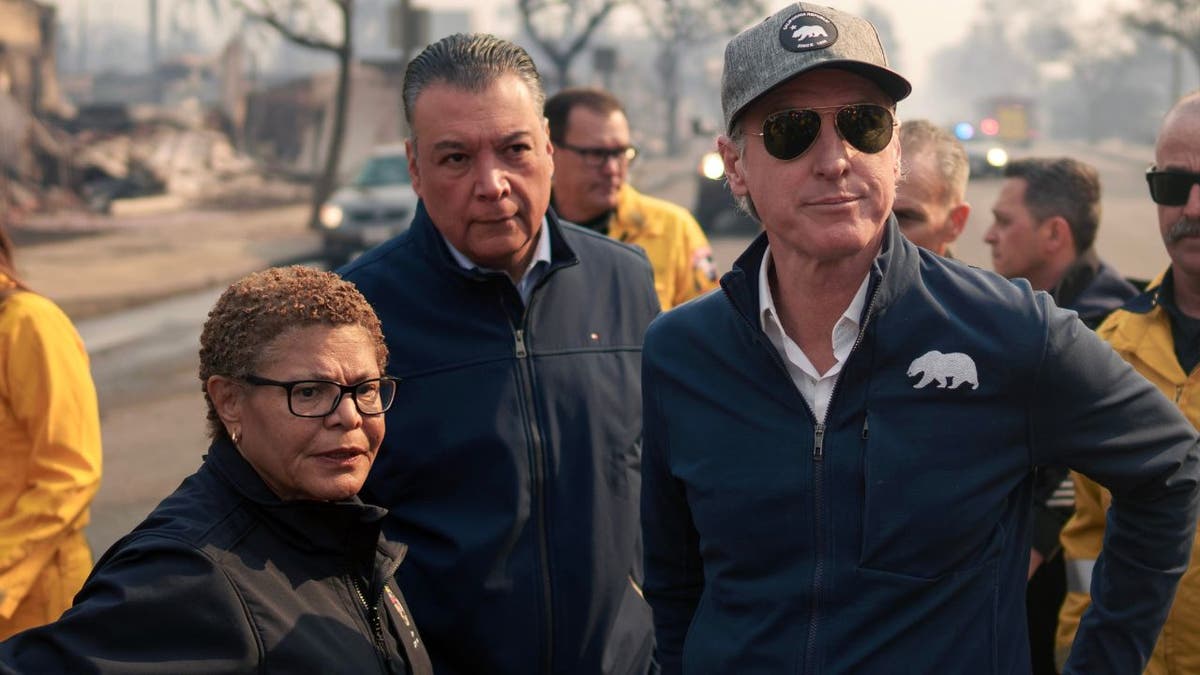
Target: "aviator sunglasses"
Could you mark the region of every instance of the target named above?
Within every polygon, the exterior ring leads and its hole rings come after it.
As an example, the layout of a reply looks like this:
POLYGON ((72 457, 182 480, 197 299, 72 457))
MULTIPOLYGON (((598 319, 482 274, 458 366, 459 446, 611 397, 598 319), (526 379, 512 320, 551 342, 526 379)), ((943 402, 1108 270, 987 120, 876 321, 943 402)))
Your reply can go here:
POLYGON ((1182 206, 1187 203, 1191 189, 1193 185, 1200 185, 1200 173, 1177 171, 1161 171, 1152 166, 1145 173, 1152 199, 1155 203, 1165 206, 1182 206))
POLYGON ((800 157, 811 147, 817 138, 822 125, 821 111, 833 110, 836 130, 840 137, 856 149, 869 154, 881 152, 890 143, 896 123, 892 112, 884 106, 866 103, 846 105, 784 110, 770 114, 763 122, 761 133, 747 132, 752 135, 761 136, 768 153, 778 159, 787 161, 800 157))

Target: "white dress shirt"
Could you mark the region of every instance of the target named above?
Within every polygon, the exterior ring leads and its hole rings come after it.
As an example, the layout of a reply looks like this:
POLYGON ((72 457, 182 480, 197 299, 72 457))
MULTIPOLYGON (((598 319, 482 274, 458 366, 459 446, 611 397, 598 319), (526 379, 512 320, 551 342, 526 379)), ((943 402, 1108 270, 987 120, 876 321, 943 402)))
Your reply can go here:
POLYGON ((831 396, 844 363, 857 339, 868 287, 869 273, 864 278, 857 292, 833 328, 831 338, 836 362, 824 374, 818 374, 808 357, 784 330, 780 322, 769 281, 769 267, 772 263, 770 246, 765 251, 759 274, 760 322, 763 330, 781 357, 793 382, 809 406, 817 423, 823 423, 831 396))

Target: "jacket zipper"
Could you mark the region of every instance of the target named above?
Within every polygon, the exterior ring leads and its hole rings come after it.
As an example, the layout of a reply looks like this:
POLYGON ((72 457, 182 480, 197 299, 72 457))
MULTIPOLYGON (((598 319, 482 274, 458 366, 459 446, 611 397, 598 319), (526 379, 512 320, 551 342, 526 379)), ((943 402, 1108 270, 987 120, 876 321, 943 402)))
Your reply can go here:
MULTIPOLYGON (((814 478, 814 509, 816 520, 816 541, 812 596, 812 619, 810 623, 805 659, 807 667, 804 672, 819 673, 820 669, 816 663, 815 654, 820 607, 820 597, 824 573, 824 554, 825 541, 823 521, 824 483, 823 461, 824 455, 824 438, 828 419, 842 381, 842 374, 840 373, 833 387, 823 420, 815 425, 814 434, 813 464, 814 478)), ((862 343, 882 281, 875 285, 865 309, 856 339, 843 363, 843 369, 862 343)), ((863 435, 867 434, 867 427, 864 419, 863 435)))
MULTIPOLYGON (((528 359, 528 350, 525 338, 525 328, 514 329, 516 357, 523 363, 523 375, 522 382, 528 416, 528 429, 532 454, 531 471, 533 497, 532 501, 538 505, 536 520, 539 558, 542 570, 544 629, 546 638, 543 659, 543 672, 552 672, 553 656, 553 608, 548 547, 546 491, 544 483, 545 469, 545 451, 543 439, 536 422, 536 403, 532 386, 533 374, 532 365, 528 359)), ((531 294, 522 322, 527 318, 534 298, 531 294)))
MULTIPOLYGON (((820 607, 819 598, 823 576, 824 562, 822 552, 824 541, 822 524, 823 518, 823 468, 825 423, 840 386, 841 380, 840 374, 832 390, 824 421, 817 422, 810 406, 804 401, 805 406, 814 422, 813 470, 814 474, 814 508, 816 519, 816 540, 811 609, 812 614, 805 652, 805 672, 820 672, 815 663, 815 651, 820 607)), ((882 283, 882 278, 872 291, 855 342, 846 358, 845 364, 860 346, 872 315, 875 302, 882 283)), ((749 325, 753 332, 761 332, 761 327, 753 323, 740 311, 729 290, 722 284, 721 288, 736 313, 749 325)), ((781 357, 768 339, 766 346, 775 363, 791 382, 791 377, 781 357)), ((863 434, 867 433, 865 420, 863 434)))
POLYGON ((384 643, 382 625, 378 610, 378 605, 372 607, 368 602, 364 591, 359 580, 356 576, 352 576, 352 585, 358 598, 361 602, 373 631, 373 636, 377 650, 377 654, 384 672, 389 672, 386 659, 387 650, 384 643))

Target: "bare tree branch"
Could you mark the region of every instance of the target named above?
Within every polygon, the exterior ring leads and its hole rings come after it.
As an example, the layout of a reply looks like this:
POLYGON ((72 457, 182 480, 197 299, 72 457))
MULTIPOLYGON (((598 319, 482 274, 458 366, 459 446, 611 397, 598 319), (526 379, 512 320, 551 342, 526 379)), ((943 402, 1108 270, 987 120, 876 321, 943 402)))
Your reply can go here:
MULTIPOLYGON (((277 12, 269 3, 265 3, 267 8, 263 10, 252 9, 242 0, 232 0, 234 7, 240 11, 250 20, 260 22, 271 27, 287 40, 304 47, 336 54, 340 54, 346 45, 334 43, 314 36, 301 33, 293 29, 289 24, 282 20, 277 12)), ((334 0, 344 14, 348 0, 334 0)))
POLYGON ((589 44, 597 30, 615 8, 627 0, 605 0, 596 8, 591 8, 586 0, 518 0, 517 7, 521 17, 523 28, 530 38, 550 59, 557 71, 559 86, 566 86, 569 82, 569 70, 571 63, 589 44), (561 34, 541 29, 536 17, 559 8, 567 13, 566 20, 555 24, 562 27, 561 34), (581 27, 578 17, 583 17, 581 27))
POLYGON ((618 4, 619 0, 608 0, 601 8, 599 12, 591 16, 585 25, 584 29, 579 33, 568 49, 568 52, 573 54, 581 51, 590 40, 596 30, 618 4))
POLYGON ((1137 29, 1148 35, 1167 38, 1190 52, 1198 68, 1200 68, 1200 7, 1195 0, 1142 0, 1138 9, 1124 14, 1124 19, 1137 29))

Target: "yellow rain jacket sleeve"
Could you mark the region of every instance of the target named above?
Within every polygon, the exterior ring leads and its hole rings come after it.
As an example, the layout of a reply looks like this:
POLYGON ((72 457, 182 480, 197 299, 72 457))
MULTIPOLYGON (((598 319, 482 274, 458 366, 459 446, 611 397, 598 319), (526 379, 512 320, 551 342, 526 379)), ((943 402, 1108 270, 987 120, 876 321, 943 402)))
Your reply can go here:
MULTIPOLYGON (((101 470, 101 436, 96 395, 83 342, 66 315, 50 300, 29 292, 15 292, 0 300, 0 639, 29 627, 55 620, 68 606, 92 567, 90 552, 81 531, 89 520, 88 505, 98 488, 101 470)), ((7 278, 0 274, 0 290, 6 286, 7 278)))
MULTIPOLYGON (((1165 310, 1156 303, 1146 311, 1116 310, 1096 331, 1117 353, 1179 406, 1192 425, 1200 429, 1200 368, 1189 375, 1183 371, 1176 357, 1169 318, 1165 310)), ((1096 483, 1078 474, 1073 474, 1076 499, 1075 512, 1060 534, 1067 571, 1067 595, 1060 612, 1056 643, 1056 661, 1061 669, 1068 655, 1082 616, 1090 603, 1091 573, 1101 550, 1111 495, 1096 483)), ((1145 672, 1149 675, 1176 675, 1200 673, 1200 536, 1193 543, 1189 566, 1180 581, 1173 604, 1145 672)), ((1150 293, 1161 284, 1161 276, 1149 286, 1150 293)))
POLYGON ((619 192, 615 218, 610 225, 609 235, 623 242, 639 246, 645 251, 653 268, 656 290, 663 312, 718 286, 717 272, 712 260, 712 250, 706 237, 695 218, 685 209, 675 204, 639 193, 627 184, 619 192))

